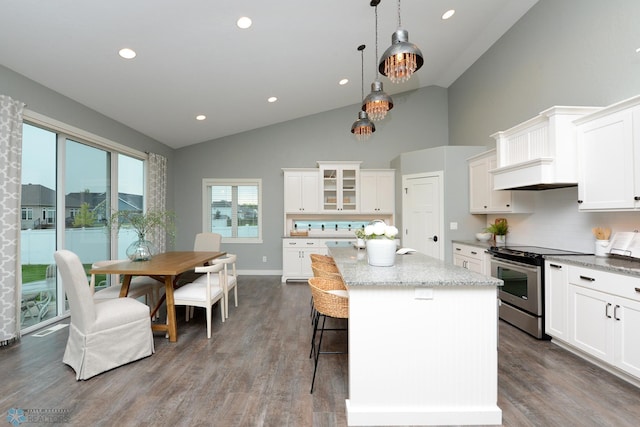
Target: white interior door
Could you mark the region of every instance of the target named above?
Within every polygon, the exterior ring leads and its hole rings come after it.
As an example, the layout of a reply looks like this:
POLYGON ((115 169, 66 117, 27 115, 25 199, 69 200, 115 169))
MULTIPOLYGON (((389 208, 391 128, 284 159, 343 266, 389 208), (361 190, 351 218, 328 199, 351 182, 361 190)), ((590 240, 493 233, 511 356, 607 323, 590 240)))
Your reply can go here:
POLYGON ((403 246, 411 248, 435 258, 444 259, 444 246, 442 241, 443 231, 442 219, 443 215, 442 185, 443 177, 442 171, 422 174, 408 175, 403 176, 403 195, 402 199, 403 213, 403 227, 402 236, 403 246))

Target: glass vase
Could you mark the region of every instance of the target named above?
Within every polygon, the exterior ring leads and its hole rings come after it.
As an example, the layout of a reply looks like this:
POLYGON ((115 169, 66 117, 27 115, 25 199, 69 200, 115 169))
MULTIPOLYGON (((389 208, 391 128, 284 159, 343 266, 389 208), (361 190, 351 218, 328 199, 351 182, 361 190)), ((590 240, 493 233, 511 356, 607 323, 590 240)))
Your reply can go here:
POLYGON ((140 236, 137 240, 130 244, 126 250, 126 254, 128 258, 132 261, 147 261, 151 259, 153 255, 157 254, 157 249, 153 243, 145 239, 144 236, 140 236))

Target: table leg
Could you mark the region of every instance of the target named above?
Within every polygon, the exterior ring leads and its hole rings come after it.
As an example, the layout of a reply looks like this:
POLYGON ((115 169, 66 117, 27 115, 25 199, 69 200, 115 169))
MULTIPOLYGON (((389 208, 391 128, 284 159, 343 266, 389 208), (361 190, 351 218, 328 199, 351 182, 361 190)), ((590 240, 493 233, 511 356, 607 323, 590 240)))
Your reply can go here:
POLYGON ((177 332, 176 317, 173 290, 174 292, 173 283, 173 278, 170 276, 165 276, 165 287, 166 305, 167 317, 169 340, 171 342, 177 342, 177 332))
POLYGON ((132 275, 124 275, 124 277, 120 292, 120 297, 127 297, 130 284, 132 277, 132 275))

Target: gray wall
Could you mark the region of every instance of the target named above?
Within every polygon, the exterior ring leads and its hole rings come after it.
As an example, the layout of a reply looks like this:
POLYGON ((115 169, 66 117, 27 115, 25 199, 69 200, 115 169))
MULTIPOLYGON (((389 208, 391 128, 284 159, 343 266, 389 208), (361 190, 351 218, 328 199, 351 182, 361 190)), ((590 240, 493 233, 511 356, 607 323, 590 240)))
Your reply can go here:
POLYGON ((202 203, 201 190, 203 178, 263 178, 263 244, 223 244, 224 249, 239 255, 239 268, 245 270, 280 271, 282 266, 283 206, 283 174, 280 168, 315 167, 318 160, 360 160, 362 168, 389 168, 391 159, 404 152, 447 144, 448 138, 447 107, 447 94, 444 88, 430 87, 393 96, 394 108, 383 122, 379 123, 373 136, 368 142, 357 142, 350 132, 351 125, 356 120, 359 104, 183 148, 175 151, 175 167, 178 172, 175 178, 175 199, 177 216, 180 220, 180 234, 177 238, 177 247, 184 250, 192 247, 195 234, 202 229, 202 203), (262 262, 263 255, 267 255, 267 263, 262 262))
MULTIPOLYGON (((604 106, 640 94, 640 54, 634 51, 639 47, 640 0, 541 0, 449 88, 450 145, 478 145, 495 146, 495 141, 489 137, 494 132, 507 129, 534 116, 541 111, 554 105, 604 106)), ((577 209, 577 188, 566 188, 535 193, 535 212, 527 215, 507 215, 512 228, 507 240, 512 242, 551 246, 566 249, 593 251, 593 238, 590 227, 600 225, 612 227, 614 231, 626 231, 640 228, 640 216, 636 213, 579 213, 577 209)))

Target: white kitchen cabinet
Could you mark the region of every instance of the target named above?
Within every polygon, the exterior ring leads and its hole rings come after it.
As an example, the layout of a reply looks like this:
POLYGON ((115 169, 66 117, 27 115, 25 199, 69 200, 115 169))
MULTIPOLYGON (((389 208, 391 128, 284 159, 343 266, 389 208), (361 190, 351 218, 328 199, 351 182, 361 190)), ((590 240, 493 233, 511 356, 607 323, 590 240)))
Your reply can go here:
POLYGON ((566 341, 568 340, 568 289, 569 285, 568 280, 568 266, 554 261, 545 262, 545 333, 553 337, 566 341))
POLYGON ((323 212, 344 213, 356 213, 358 209, 358 196, 360 165, 361 162, 329 162, 319 161, 321 194, 322 199, 321 208, 323 212))
POLYGON ((640 209, 640 130, 640 96, 605 108, 576 120, 578 136, 579 169, 578 192, 578 205, 580 211, 616 211, 640 209))
POLYGON ((360 213, 385 213, 394 214, 395 192, 395 170, 360 170, 360 196, 359 209, 360 213))
POLYGON ((286 282, 289 279, 304 279, 312 277, 313 273, 311 267, 311 263, 310 254, 314 253, 323 254, 327 254, 326 244, 320 239, 286 238, 283 241, 283 267, 282 282, 286 282))
POLYGON ((571 266, 569 270, 569 331, 568 342, 577 348, 635 377, 640 379, 640 342, 637 338, 640 333, 640 279, 628 276, 580 267, 571 266))
POLYGON ((489 275, 489 257, 485 249, 478 247, 453 242, 453 264, 481 274, 489 275))
POLYGON ((491 150, 468 159, 469 179, 470 213, 477 213, 485 214, 496 213, 521 213, 532 212, 532 197, 530 193, 526 192, 517 192, 506 190, 493 190, 493 177, 488 171, 495 169, 497 165, 496 150, 491 150))
POLYGON ((315 213, 319 212, 319 203, 320 199, 319 192, 319 171, 316 169, 284 169, 284 185, 285 213, 315 213))

